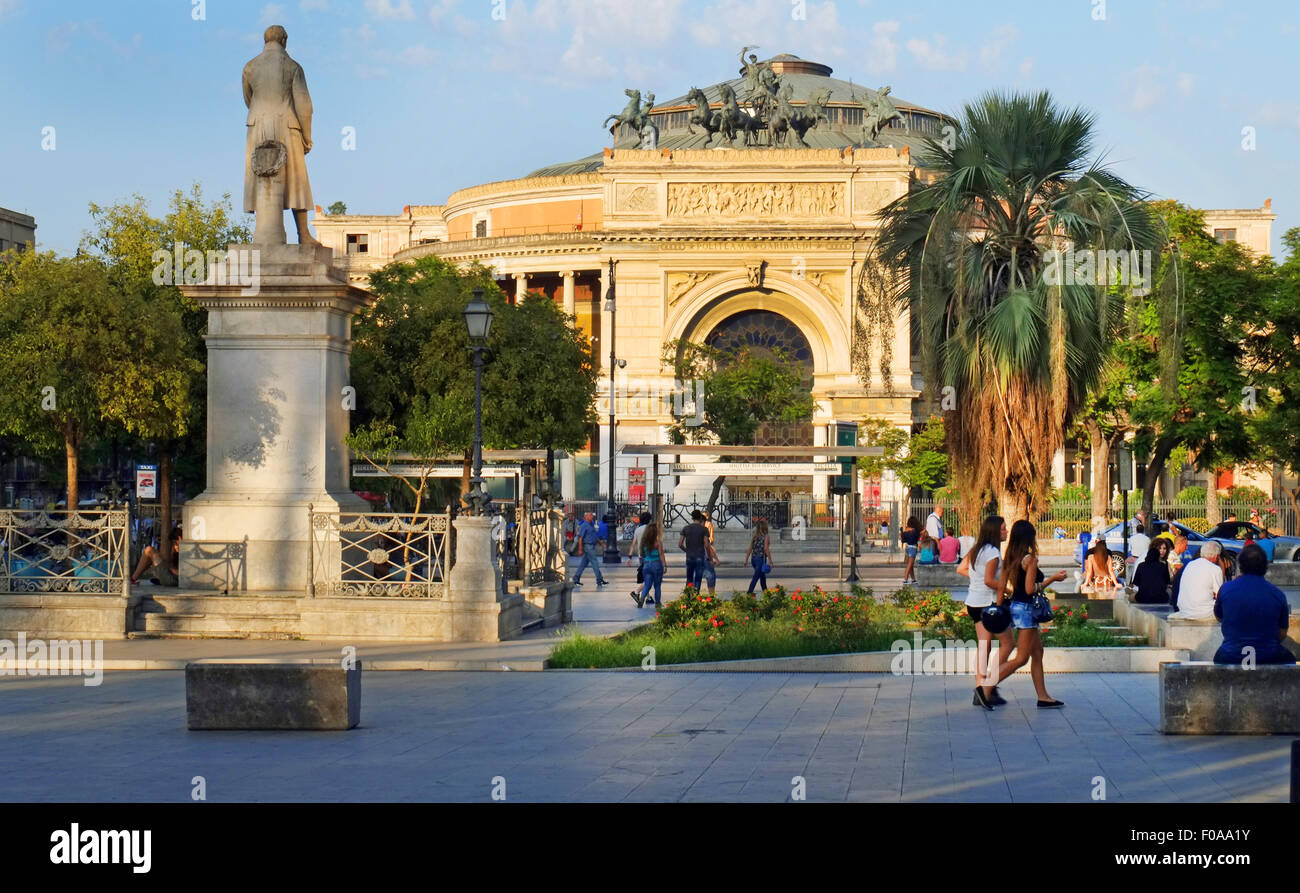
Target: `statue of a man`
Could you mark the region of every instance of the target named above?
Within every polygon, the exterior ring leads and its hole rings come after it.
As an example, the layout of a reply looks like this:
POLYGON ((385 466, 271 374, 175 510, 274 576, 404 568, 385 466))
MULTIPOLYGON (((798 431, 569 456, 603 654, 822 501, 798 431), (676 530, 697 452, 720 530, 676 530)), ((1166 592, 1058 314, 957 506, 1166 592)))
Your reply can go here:
POLYGON ((274 25, 264 31, 264 50, 245 65, 242 75, 243 96, 249 110, 247 123, 244 209, 260 216, 272 213, 278 215, 285 209, 292 209, 300 245, 320 244, 310 234, 306 214, 313 205, 304 156, 312 149, 311 129, 312 105, 301 66, 286 53, 287 33, 282 26, 274 25), (279 207, 258 207, 258 180, 269 176, 284 177, 283 199, 279 207), (278 143, 284 147, 283 163, 273 175, 259 167, 260 173, 255 170, 255 153, 273 143, 278 143))

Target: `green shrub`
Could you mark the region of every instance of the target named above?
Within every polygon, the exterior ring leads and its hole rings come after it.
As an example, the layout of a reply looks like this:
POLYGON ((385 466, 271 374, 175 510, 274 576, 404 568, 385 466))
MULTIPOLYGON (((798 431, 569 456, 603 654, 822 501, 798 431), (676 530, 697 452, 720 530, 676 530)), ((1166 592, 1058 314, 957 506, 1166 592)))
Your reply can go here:
POLYGON ((1194 503, 1202 506, 1206 503, 1207 493, 1205 486, 1193 485, 1184 488, 1177 493, 1175 497, 1175 502, 1180 503, 1184 502, 1189 503, 1194 503))

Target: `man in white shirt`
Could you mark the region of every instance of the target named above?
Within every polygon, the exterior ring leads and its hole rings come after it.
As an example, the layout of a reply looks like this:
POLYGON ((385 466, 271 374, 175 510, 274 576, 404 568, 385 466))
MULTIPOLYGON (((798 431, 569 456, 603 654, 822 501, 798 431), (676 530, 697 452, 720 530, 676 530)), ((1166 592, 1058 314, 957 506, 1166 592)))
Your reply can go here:
POLYGON ((1224 583, 1224 573, 1217 560, 1221 552, 1221 544, 1209 540, 1201 546, 1199 557, 1187 564, 1182 571, 1178 594, 1178 610, 1174 616, 1189 619, 1213 619, 1214 604, 1218 592, 1224 583))
POLYGON ((944 535, 944 529, 942 523, 942 518, 943 508, 937 505, 928 516, 925 523, 925 528, 930 537, 936 541, 941 540, 944 535))

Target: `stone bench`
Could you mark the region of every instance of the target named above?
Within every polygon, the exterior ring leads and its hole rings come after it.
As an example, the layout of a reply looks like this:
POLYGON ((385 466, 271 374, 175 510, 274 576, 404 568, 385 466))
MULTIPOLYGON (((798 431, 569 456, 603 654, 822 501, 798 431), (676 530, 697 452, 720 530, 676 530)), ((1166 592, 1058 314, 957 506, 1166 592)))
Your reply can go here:
POLYGON ((1207 662, 1167 662, 1160 665, 1160 707, 1161 731, 1166 734, 1300 734, 1300 667, 1261 665, 1251 669, 1233 665, 1218 665, 1207 662))
POLYGON ((242 660, 200 660, 186 664, 186 696, 188 728, 192 730, 346 730, 358 726, 360 717, 361 663, 358 659, 346 670, 340 659, 246 659, 242 660))

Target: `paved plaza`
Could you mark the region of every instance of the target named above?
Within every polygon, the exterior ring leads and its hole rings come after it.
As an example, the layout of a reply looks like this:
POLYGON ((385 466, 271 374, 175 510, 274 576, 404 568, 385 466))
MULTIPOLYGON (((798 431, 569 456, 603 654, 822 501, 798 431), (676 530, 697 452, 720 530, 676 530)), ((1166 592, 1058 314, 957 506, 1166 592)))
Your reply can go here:
POLYGON ((1089 802, 1101 776, 1108 801, 1286 801, 1290 737, 1169 737, 1159 734, 1156 675, 1052 675, 1049 690, 1069 705, 1060 711, 1039 711, 1027 675, 1003 686, 1010 705, 991 713, 970 706, 970 678, 839 674, 588 672, 374 672, 364 675, 361 728, 347 732, 188 732, 183 672, 108 672, 98 688, 67 678, 4 678, 0 683, 5 719, 0 728, 0 801, 189 801, 194 777, 203 776, 210 801, 488 801, 498 776, 510 801, 787 801, 801 775, 809 801, 897 802, 1010 801, 1089 802))

